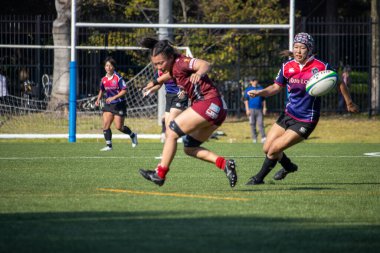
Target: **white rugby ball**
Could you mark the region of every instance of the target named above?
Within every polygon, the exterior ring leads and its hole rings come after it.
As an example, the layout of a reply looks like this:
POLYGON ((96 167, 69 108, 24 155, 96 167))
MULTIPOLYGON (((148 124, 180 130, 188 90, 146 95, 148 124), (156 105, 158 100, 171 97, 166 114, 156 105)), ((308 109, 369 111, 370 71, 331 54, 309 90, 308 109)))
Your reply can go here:
POLYGON ((322 96, 328 93, 334 88, 335 88, 338 80, 338 74, 335 72, 331 70, 325 70, 318 72, 311 77, 307 83, 306 88, 306 92, 307 92, 312 96, 322 96))

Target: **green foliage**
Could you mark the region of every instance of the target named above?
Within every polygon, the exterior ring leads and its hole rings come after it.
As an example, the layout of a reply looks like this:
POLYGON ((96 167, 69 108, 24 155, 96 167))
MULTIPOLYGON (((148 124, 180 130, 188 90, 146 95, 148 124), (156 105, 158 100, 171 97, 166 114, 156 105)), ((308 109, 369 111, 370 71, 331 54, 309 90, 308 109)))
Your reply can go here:
MULTIPOLYGON (((281 42, 281 37, 270 36, 267 29, 256 30, 226 29, 175 29, 173 38, 175 46, 189 46, 195 56, 206 60, 217 66, 211 76, 219 81, 235 79, 236 75, 236 67, 238 63, 249 66, 271 65, 272 61, 279 58, 277 53, 286 48, 280 48, 281 42)), ((288 6, 282 6, 279 0, 261 1, 246 0, 248 1, 227 0, 215 1, 200 0, 196 2, 184 2, 187 6, 183 6, 177 1, 173 1, 173 14, 181 14, 174 17, 175 23, 205 23, 228 24, 284 24, 288 22, 288 6)), ((88 41, 88 45, 100 45, 119 46, 135 46, 144 37, 157 37, 155 29, 133 29, 126 31, 118 32, 111 30, 106 33, 92 32, 88 41)), ((131 0, 123 6, 125 20, 137 20, 145 22, 158 22, 158 1, 148 0, 131 0)), ((107 7, 111 13, 115 12, 114 1, 85 0, 86 8, 90 8, 89 4, 97 5, 102 4, 102 8, 107 7)), ((146 61, 146 56, 133 52, 128 52, 136 63, 144 65, 146 61)), ((251 74, 251 68, 242 71, 241 75, 246 76, 251 74)))

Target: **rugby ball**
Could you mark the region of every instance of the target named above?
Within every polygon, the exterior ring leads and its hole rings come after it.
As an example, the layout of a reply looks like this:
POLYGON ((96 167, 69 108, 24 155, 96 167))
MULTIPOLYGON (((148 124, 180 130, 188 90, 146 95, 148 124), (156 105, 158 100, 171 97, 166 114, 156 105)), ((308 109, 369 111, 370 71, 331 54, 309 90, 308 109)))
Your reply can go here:
POLYGON ((306 92, 310 93, 309 94, 309 95, 319 97, 317 96, 322 96, 328 93, 334 88, 335 88, 338 80, 338 74, 335 72, 331 70, 324 70, 319 72, 318 72, 311 77, 307 83, 306 88, 306 92))

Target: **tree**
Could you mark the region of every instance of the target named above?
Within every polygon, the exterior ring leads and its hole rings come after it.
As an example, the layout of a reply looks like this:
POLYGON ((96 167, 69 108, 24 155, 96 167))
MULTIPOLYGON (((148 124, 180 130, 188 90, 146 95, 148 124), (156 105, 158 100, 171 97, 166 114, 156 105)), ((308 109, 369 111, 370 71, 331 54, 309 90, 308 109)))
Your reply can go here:
MULTIPOLYGON (((229 29, 199 29, 195 30, 183 29, 176 29, 174 43, 179 46, 189 46, 192 50, 194 55, 198 57, 202 57, 216 65, 229 67, 214 69, 214 75, 218 77, 218 80, 239 79, 240 77, 236 75, 236 70, 237 62, 244 58, 245 64, 259 64, 255 61, 261 53, 270 54, 281 50, 278 43, 279 37, 274 37, 268 44, 267 36, 269 31, 263 30, 245 30, 229 29), (244 52, 242 55, 238 52, 244 52), (260 50, 264 48, 268 50, 260 50)), ((176 23, 214 23, 219 24, 224 23, 237 24, 241 23, 256 24, 280 23, 284 24, 288 22, 288 6, 282 6, 278 0, 274 0, 266 1, 262 0, 256 1, 252 0, 242 1, 230 0, 210 1, 206 0, 190 1, 182 1, 173 1, 173 13, 178 13, 182 15, 172 16, 176 23)), ((135 19, 144 17, 150 20, 157 20, 157 1, 149 0, 132 0, 127 5, 125 11, 127 19, 135 19)), ((148 34, 155 34, 152 32, 137 32, 129 36, 135 36, 135 40, 139 41, 139 38, 148 34)), ((274 57, 266 57, 270 59, 274 57)))
MULTIPOLYGON (((54 58, 53 81, 53 87, 49 107, 53 109, 60 103, 68 101, 69 91, 69 71, 70 53, 69 49, 55 48, 54 51, 54 58)), ((53 38, 55 46, 70 46, 70 30, 71 8, 71 0, 55 0, 55 2, 57 13, 57 17, 53 23, 53 38)))

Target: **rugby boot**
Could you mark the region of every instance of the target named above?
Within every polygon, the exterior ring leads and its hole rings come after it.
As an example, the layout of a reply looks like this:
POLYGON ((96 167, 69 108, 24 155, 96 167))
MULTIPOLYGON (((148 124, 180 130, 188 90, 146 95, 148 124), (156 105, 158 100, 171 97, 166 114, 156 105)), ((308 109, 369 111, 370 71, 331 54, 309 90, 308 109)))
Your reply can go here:
POLYGON ((237 181, 236 165, 234 160, 226 160, 226 163, 224 171, 225 172, 228 179, 231 187, 234 187, 236 185, 237 181))
POLYGON ((250 180, 245 184, 248 185, 257 185, 266 183, 261 179, 262 180, 260 180, 254 176, 250 178, 250 180))
POLYGON ((112 147, 107 146, 101 149, 99 150, 102 151, 112 151, 112 147))
POLYGON ((131 137, 132 147, 135 148, 138 144, 137 133, 134 133, 134 137, 131 137))
POLYGON ((139 172, 144 178, 160 186, 164 185, 165 179, 160 178, 155 170, 148 170, 140 169, 139 172))
POLYGON ((292 163, 291 169, 290 167, 287 171, 285 168, 282 168, 277 172, 276 173, 273 178, 275 179, 273 180, 280 180, 284 179, 287 175, 287 174, 292 173, 298 170, 298 166, 296 164, 292 163))

